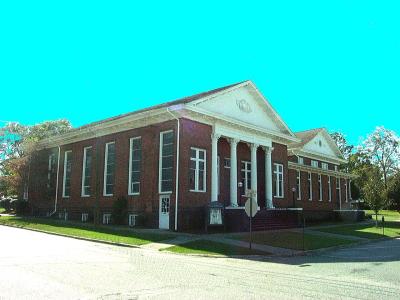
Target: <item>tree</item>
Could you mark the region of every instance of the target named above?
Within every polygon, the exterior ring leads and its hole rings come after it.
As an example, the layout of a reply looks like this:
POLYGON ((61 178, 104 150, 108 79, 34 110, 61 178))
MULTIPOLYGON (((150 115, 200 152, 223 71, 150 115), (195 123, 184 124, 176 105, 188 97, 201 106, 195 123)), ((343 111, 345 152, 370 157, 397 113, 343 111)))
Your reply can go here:
POLYGON ((31 126, 27 126, 16 122, 11 122, 0 128, 0 194, 11 196, 16 196, 22 194, 23 187, 23 183, 27 181, 29 174, 28 170, 30 165, 31 156, 35 151, 37 147, 37 142, 45 138, 64 133, 71 129, 71 123, 67 120, 58 120, 54 121, 50 121, 31 126))
POLYGON ((388 187, 388 197, 391 201, 394 206, 393 206, 400 214, 400 173, 398 170, 395 175, 389 178, 388 187))
POLYGON ((330 133, 331 136, 336 143, 344 158, 347 159, 349 158, 354 148, 354 146, 353 145, 349 145, 345 137, 345 135, 339 132, 334 132, 330 133))
POLYGON ((379 211, 388 207, 390 203, 386 194, 386 189, 385 191, 382 175, 379 169, 375 167, 369 170, 370 172, 369 176, 367 176, 365 183, 362 189, 363 196, 366 204, 374 211, 376 219, 376 227, 377 225, 377 216, 379 211))
POLYGON ((386 191, 388 187, 388 177, 394 173, 399 168, 400 156, 400 140, 394 131, 388 130, 382 126, 376 128, 366 139, 363 143, 359 150, 362 154, 374 164, 378 166, 382 172, 384 183, 384 187, 386 191))

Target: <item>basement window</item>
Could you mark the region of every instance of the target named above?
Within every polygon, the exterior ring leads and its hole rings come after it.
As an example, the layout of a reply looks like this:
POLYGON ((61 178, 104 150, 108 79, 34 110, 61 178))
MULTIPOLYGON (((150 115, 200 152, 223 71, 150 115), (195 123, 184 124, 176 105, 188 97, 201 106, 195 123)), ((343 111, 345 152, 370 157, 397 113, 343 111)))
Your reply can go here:
POLYGON ((110 213, 106 213, 104 214, 103 215, 103 224, 106 225, 111 224, 111 215, 110 213))
POLYGON ((139 215, 133 214, 129 214, 128 221, 129 226, 132 227, 136 226, 137 224, 137 216, 139 215))
POLYGON ((87 222, 88 220, 88 213, 82 213, 82 214, 81 218, 82 222, 87 222))

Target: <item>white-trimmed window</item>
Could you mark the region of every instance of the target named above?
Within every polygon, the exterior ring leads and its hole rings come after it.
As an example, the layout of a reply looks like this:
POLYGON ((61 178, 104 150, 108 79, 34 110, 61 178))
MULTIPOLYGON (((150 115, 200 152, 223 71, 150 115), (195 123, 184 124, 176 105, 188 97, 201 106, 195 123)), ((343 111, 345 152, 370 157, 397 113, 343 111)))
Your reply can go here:
POLYGON ((71 180, 72 160, 72 152, 70 149, 69 151, 65 151, 64 156, 64 161, 63 180, 63 197, 66 198, 70 197, 71 185, 71 180))
POLYGON ((297 196, 297 200, 301 200, 301 171, 299 170, 297 170, 296 181, 297 196))
POLYGON ((190 174, 189 178, 190 186, 190 191, 195 192, 206 192, 206 150, 197 148, 191 147, 190 152, 191 153, 190 160, 190 174))
POLYGON ((91 192, 91 177, 92 157, 92 148, 90 145, 89 147, 85 147, 83 150, 83 155, 82 176, 82 180, 81 195, 82 197, 86 197, 90 196, 91 192))
POLYGON ((284 189, 283 178, 283 164, 274 163, 274 172, 275 190, 275 197, 279 198, 283 198, 284 196, 284 192, 283 187, 284 189))
POLYGON ((82 213, 81 217, 81 221, 83 222, 87 222, 88 220, 88 213, 82 213))
POLYGON ((348 186, 347 179, 345 179, 345 190, 346 194, 345 201, 348 202, 348 186))
POLYGON ((112 196, 114 192, 115 170, 115 142, 106 143, 105 148, 104 174, 103 195, 106 196, 112 196))
POLYGON ((251 189, 251 162, 247 161, 242 161, 241 164, 242 181, 243 185, 243 193, 246 194, 246 191, 250 189, 251 189))
POLYGON ((136 214, 129 214, 128 219, 128 223, 130 227, 133 227, 137 225, 137 219, 138 215, 136 214))
POLYGON ((319 201, 322 201, 323 199, 322 181, 322 175, 320 174, 318 174, 318 184, 319 196, 318 194, 319 198, 318 197, 319 201))
POLYGON ((331 180, 331 176, 328 176, 328 201, 331 202, 332 198, 332 191, 331 180))
POLYGON ((51 188, 52 187, 53 179, 55 172, 56 172, 55 167, 55 154, 53 153, 49 155, 48 160, 48 166, 47 183, 47 188, 51 188))
POLYGON ((111 224, 111 215, 110 213, 107 213, 103 214, 103 224, 107 225, 110 224, 111 224))
POLYGON ((230 168, 231 164, 231 162, 230 158, 224 158, 224 168, 230 168))
POLYGON ((304 158, 299 156, 298 159, 298 164, 299 164, 303 165, 304 163, 304 158))
POLYGON ((328 170, 328 163, 322 162, 321 164, 321 168, 325 170, 328 170))
POLYGON ((29 187, 27 182, 25 182, 24 185, 23 196, 23 200, 28 200, 29 196, 29 187))
POLYGON ((308 186, 308 200, 310 200, 311 202, 312 198, 312 175, 310 171, 308 174, 308 182, 307 180, 308 186))
POLYGON ((129 171, 128 194, 131 195, 140 195, 140 188, 141 168, 142 152, 141 141, 141 137, 135 137, 130 139, 130 144, 129 167, 129 171))
POLYGON ((317 168, 318 168, 318 161, 314 160, 311 160, 311 166, 317 168))
POLYGON ((338 169, 338 165, 335 165, 334 168, 334 169, 337 173, 338 169))
POLYGON ((174 139, 174 133, 171 129, 170 131, 165 131, 160 133, 160 143, 159 166, 159 193, 172 193, 173 183, 173 159, 174 151, 173 153, 174 139))
POLYGON ((337 201, 339 201, 340 203, 341 199, 341 193, 340 178, 338 178, 340 177, 336 178, 336 195, 337 201))

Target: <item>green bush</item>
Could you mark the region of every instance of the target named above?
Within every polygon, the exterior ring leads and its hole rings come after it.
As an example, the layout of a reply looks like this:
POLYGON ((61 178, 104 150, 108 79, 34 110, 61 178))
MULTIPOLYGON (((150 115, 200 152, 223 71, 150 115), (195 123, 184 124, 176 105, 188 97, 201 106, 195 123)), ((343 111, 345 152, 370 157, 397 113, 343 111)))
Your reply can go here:
POLYGON ((122 225, 126 224, 127 220, 128 212, 128 203, 126 198, 124 197, 119 197, 114 203, 112 209, 112 217, 113 223, 118 225, 122 225))

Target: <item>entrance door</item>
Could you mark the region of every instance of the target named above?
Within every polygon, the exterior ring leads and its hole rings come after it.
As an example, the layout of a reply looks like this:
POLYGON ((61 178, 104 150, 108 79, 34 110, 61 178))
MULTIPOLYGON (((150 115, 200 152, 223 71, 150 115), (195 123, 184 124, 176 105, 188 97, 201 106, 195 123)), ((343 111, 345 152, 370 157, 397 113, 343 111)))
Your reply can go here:
POLYGON ((160 196, 159 211, 159 228, 162 229, 169 229, 169 221, 170 201, 170 195, 162 195, 160 196))

